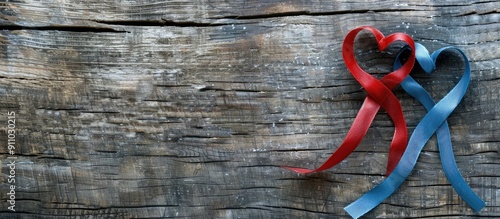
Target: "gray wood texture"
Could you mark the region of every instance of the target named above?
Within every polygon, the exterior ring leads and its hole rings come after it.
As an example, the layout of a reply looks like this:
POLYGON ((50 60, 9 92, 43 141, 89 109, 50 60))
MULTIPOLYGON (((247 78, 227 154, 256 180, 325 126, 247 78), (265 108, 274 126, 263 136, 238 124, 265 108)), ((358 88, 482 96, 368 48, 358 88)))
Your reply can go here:
MULTIPOLYGON (((281 168, 286 165, 314 168, 321 164, 343 140, 366 94, 346 69, 341 56, 341 44, 348 31, 360 25, 372 25, 387 35, 394 32, 405 32, 432 51, 443 46, 454 45, 464 50, 471 60, 472 81, 464 99, 449 119, 456 160, 462 174, 475 192, 487 202, 487 207, 478 213, 473 212, 453 190, 443 173, 434 136, 426 145, 412 174, 397 192, 368 214, 365 218, 493 218, 500 217, 500 158, 499 154, 500 100, 500 18, 498 1, 358 1, 294 1, 152 0, 144 1, 62 0, 39 1, 17 0, 0 2, 0 148, 2 164, 0 182, 0 217, 32 218, 350 218, 342 209, 384 179, 388 149, 394 126, 382 109, 377 116, 362 144, 348 159, 328 171, 309 175, 299 175, 281 168), (8 210, 9 187, 8 112, 15 112, 16 195, 15 214, 8 210)), ((412 74, 438 99, 448 92, 460 78, 463 61, 455 53, 446 53, 436 73, 427 76, 417 68, 412 74)), ((380 77, 390 69, 399 44, 380 54, 370 34, 358 36, 357 57, 364 68, 380 77)), ((394 91, 403 106, 410 132, 427 112, 398 86, 394 91)))

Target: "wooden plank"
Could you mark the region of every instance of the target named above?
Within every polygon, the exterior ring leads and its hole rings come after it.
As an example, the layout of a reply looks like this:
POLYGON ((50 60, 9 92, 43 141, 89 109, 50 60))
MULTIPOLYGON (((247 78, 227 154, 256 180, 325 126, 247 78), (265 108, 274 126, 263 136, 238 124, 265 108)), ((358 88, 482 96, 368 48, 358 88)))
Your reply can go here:
POLYGON ((350 1, 346 0, 328 1, 317 0, 279 1, 273 0, 267 1, 247 0, 243 1, 201 0, 194 1, 176 0, 169 1, 161 0, 133 1, 104 1, 92 0, 84 1, 76 0, 54 1, 39 1, 20 0, 1 4, 0 6, 3 10, 1 19, 3 23, 14 24, 26 26, 69 25, 88 27, 99 27, 100 23, 117 22, 134 22, 138 25, 152 25, 156 22, 161 25, 177 24, 194 25, 229 23, 238 22, 239 19, 250 19, 254 18, 297 15, 326 15, 353 14, 371 12, 404 12, 410 14, 425 12, 428 17, 443 16, 495 14, 498 10, 499 3, 495 1, 470 1, 454 2, 443 0, 434 0, 420 1, 414 0, 403 3, 396 1, 350 1))
MULTIPOLYGON (((498 45, 500 28, 496 2, 454 3, 434 1, 397 5, 392 2, 382 3, 317 2, 313 5, 304 1, 283 4, 276 1, 227 3, 222 1, 148 1, 144 3, 107 1, 56 1, 45 3, 23 1, 3 3, 0 63, 0 125, 0 142, 7 142, 7 112, 16 111, 16 210, 20 216, 102 217, 275 218, 348 217, 342 208, 383 180, 393 125, 383 111, 377 116, 367 136, 356 152, 338 166, 323 173, 301 176, 282 169, 280 165, 315 167, 328 157, 345 136, 365 94, 346 69, 341 58, 341 43, 348 30, 360 25, 372 25, 387 33, 400 31, 408 33, 431 50, 447 45, 458 45, 470 56, 473 77, 467 95, 449 119, 456 158, 461 172, 477 193, 489 203, 481 213, 475 213, 461 200, 448 183, 442 171, 435 139, 426 146, 413 173, 400 189, 366 217, 500 217, 498 143, 500 78, 498 45)), ((442 97, 459 80, 449 71, 461 69, 462 61, 451 53, 442 60, 452 64, 440 66, 435 75, 425 76, 419 70, 413 73, 435 96, 442 97)), ((380 75, 390 70, 397 46, 378 54, 369 35, 362 35, 358 55, 365 69, 380 75)), ((425 114, 424 108, 397 87, 394 91, 401 101, 411 130, 425 114)), ((10 184, 2 176, 0 198, 6 200, 10 184)), ((7 147, 0 147, 4 176, 9 158, 7 147)), ((8 202, 1 202, 0 215, 9 217, 8 202)))

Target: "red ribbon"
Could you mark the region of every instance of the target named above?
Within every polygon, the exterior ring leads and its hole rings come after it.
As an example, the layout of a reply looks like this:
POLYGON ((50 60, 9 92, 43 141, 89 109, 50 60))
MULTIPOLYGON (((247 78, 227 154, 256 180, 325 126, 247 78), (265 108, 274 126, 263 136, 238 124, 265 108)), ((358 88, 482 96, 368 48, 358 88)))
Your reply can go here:
POLYGON ((368 94, 349 131, 343 142, 335 152, 319 167, 313 170, 303 168, 283 167, 299 173, 311 173, 325 170, 330 168, 339 163, 352 153, 359 144, 367 132, 369 127, 381 106, 388 113, 395 125, 395 129, 390 148, 389 156, 386 175, 389 175, 397 165, 406 148, 408 135, 406 124, 400 103, 391 90, 404 80, 404 79, 411 71, 415 62, 415 47, 413 39, 409 35, 402 33, 395 33, 386 37, 378 30, 369 26, 362 26, 352 30, 346 35, 342 48, 342 55, 347 67, 356 80, 361 84, 368 94), (363 30, 368 30, 374 35, 378 43, 378 47, 380 51, 386 49, 388 45, 396 41, 403 41, 411 47, 411 54, 407 62, 400 68, 388 74, 380 80, 378 80, 362 69, 358 64, 355 58, 353 47, 356 35, 363 30))

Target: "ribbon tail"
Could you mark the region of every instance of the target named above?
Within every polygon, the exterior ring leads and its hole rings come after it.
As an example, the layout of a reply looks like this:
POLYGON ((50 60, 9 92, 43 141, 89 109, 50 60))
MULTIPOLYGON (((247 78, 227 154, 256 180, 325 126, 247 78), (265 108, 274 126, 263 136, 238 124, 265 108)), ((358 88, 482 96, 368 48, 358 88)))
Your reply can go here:
POLYGON ((467 183, 462 176, 459 171, 454 158, 454 154, 452 148, 451 139, 449 129, 447 122, 444 122, 441 126, 436 133, 438 137, 438 141, 440 156, 445 174, 448 180, 454 189, 459 195, 474 211, 479 212, 486 205, 484 201, 475 194, 467 183))
POLYGON ((368 130, 380 107, 374 100, 369 97, 367 97, 363 103, 350 129, 341 145, 337 149, 321 166, 316 169, 311 169, 292 167, 284 166, 282 167, 293 171, 298 173, 305 174, 317 172, 328 169, 334 166, 339 163, 350 155, 356 148, 362 140, 366 134, 368 130))

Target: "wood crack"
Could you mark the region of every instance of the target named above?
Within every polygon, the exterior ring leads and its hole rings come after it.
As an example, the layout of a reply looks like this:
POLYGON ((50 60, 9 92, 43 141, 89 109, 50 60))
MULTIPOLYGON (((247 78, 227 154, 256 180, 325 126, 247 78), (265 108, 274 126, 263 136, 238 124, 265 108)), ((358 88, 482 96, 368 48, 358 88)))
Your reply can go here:
POLYGON ((294 11, 274 13, 262 14, 247 15, 225 16, 219 18, 229 19, 244 20, 260 19, 277 18, 281 17, 300 16, 329 16, 333 15, 356 14, 372 13, 387 12, 398 12, 419 11, 414 9, 400 9, 386 10, 382 9, 378 10, 372 10, 365 9, 361 10, 348 10, 330 11, 322 12, 300 11, 294 11))
MULTIPOLYGON (((350 14, 378 13, 385 12, 399 12, 418 11, 414 9, 406 9, 384 10, 346 10, 322 12, 300 11, 294 11, 275 13, 262 14, 240 15, 216 17, 212 18, 215 22, 178 21, 169 19, 151 20, 88 20, 100 24, 126 26, 145 27, 149 27, 153 26, 158 27, 208 27, 230 25, 234 22, 217 22, 217 21, 226 19, 241 20, 246 20, 265 19, 286 17, 299 16, 326 16, 350 14)), ((109 27, 73 26, 60 25, 48 26, 41 26, 35 27, 16 25, 2 25, 0 29, 9 30, 46 30, 78 32, 107 32, 124 33, 129 31, 119 30, 109 27)))
POLYGON ((163 27, 167 26, 180 27, 198 27, 219 26, 228 25, 228 23, 217 23, 205 22, 183 21, 177 21, 165 19, 160 19, 162 20, 90 20, 101 24, 113 25, 130 26, 156 26, 163 27))
POLYGON ((58 31, 79 32, 92 32, 96 33, 101 32, 124 33, 128 31, 117 30, 109 27, 76 26, 63 25, 45 26, 33 26, 11 25, 1 25, 0 28, 2 30, 16 31, 17 30, 29 30, 50 31, 58 31))

